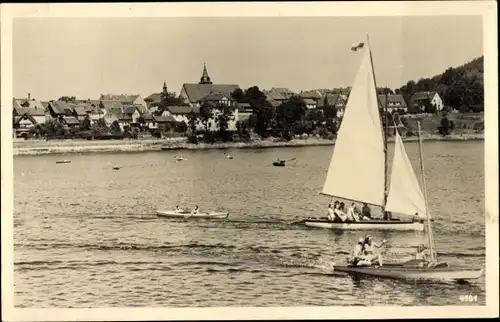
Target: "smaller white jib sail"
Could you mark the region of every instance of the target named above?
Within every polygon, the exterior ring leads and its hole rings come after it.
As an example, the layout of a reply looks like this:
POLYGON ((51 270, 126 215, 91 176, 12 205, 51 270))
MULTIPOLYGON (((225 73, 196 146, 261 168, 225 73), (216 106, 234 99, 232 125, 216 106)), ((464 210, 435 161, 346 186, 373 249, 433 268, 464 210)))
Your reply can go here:
POLYGON ((395 141, 394 156, 392 166, 390 188, 385 211, 412 216, 416 214, 418 217, 425 218, 427 217, 427 212, 425 199, 414 171, 409 159, 398 131, 396 131, 395 141))

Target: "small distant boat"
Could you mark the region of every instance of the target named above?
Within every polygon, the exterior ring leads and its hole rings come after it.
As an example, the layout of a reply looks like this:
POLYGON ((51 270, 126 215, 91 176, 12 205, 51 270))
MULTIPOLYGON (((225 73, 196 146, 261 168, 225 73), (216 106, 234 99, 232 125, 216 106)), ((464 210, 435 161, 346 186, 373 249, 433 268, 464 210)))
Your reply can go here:
POLYGON ((186 158, 182 157, 175 157, 176 161, 183 161, 188 160, 186 158))
POLYGON ((273 162, 273 165, 276 166, 282 167, 286 166, 286 162, 289 161, 295 160, 295 158, 291 158, 293 159, 283 160, 278 159, 277 161, 273 162))
POLYGON ((162 146, 164 147, 161 147, 161 150, 167 151, 178 150, 183 150, 187 149, 186 147, 176 146, 170 147, 166 146, 162 146))
POLYGON ((70 163, 72 162, 69 160, 60 160, 56 161, 57 164, 61 164, 70 163))
POLYGON ((216 212, 202 213, 198 213, 194 214, 188 211, 183 211, 167 210, 165 211, 157 211, 157 216, 161 217, 178 218, 193 218, 216 219, 227 219, 230 213, 226 212, 216 212))
POLYGON ((112 169, 115 170, 119 170, 122 168, 119 166, 113 166, 112 169))
POLYGON ((228 156, 225 152, 224 154, 226 159, 233 159, 233 156, 229 155, 228 156))

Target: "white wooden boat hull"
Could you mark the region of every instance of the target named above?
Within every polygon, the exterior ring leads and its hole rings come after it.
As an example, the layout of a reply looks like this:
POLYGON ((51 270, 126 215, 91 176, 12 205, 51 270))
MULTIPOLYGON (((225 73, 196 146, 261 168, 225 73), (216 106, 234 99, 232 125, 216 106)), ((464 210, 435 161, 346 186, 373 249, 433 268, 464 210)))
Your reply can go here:
POLYGON ((192 214, 189 212, 181 212, 181 213, 169 210, 165 211, 157 211, 157 216, 161 217, 178 218, 193 218, 214 219, 227 219, 230 213, 226 212, 218 212, 204 213, 192 214))
POLYGON ((338 266, 334 266, 334 271, 352 274, 399 279, 408 279, 417 280, 421 279, 426 280, 457 281, 464 281, 478 279, 483 275, 484 269, 449 268, 451 267, 427 268, 403 267, 399 265, 385 265, 381 267, 360 267, 338 266))
POLYGON ((345 223, 338 222, 334 222, 322 219, 305 219, 303 222, 305 226, 312 227, 329 229, 346 230, 385 230, 408 231, 424 231, 424 223, 417 221, 403 221, 393 220, 389 221, 383 220, 374 220, 345 223))

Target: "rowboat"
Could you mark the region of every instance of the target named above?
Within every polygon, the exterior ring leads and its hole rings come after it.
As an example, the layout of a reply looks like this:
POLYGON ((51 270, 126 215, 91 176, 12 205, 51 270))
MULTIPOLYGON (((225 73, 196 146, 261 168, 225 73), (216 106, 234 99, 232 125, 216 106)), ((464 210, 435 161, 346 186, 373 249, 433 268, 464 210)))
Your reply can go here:
POLYGON ((292 161, 296 159, 295 158, 291 158, 293 159, 283 160, 278 159, 277 161, 273 162, 273 165, 276 166, 282 167, 286 166, 286 162, 288 161, 292 161))
POLYGON ((215 219, 227 219, 230 213, 226 212, 218 212, 202 213, 198 213, 194 214, 190 212, 186 211, 164 210, 166 211, 157 211, 157 216, 161 217, 176 218, 192 218, 215 219))
POLYGON ((182 157, 175 157, 175 158, 177 162, 182 161, 188 160, 186 158, 182 157))
POLYGON ((60 160, 55 162, 58 164, 62 164, 71 163, 71 161, 69 160, 60 160))
POLYGON ((121 167, 119 166, 113 166, 112 169, 115 170, 120 170, 121 167))
POLYGON ((334 266, 334 271, 346 273, 353 275, 367 275, 376 277, 387 278, 413 280, 427 280, 450 281, 463 282, 478 279, 483 275, 484 271, 483 269, 460 268, 451 268, 445 263, 431 268, 425 267, 420 267, 403 264, 386 264, 382 266, 355 267, 349 266, 334 266))
MULTIPOLYGON (((337 222, 327 218, 319 219, 306 218, 299 222, 305 226, 319 228, 346 230, 386 230, 423 231, 425 222, 428 216, 422 191, 399 135, 396 130, 396 141, 389 187, 389 173, 387 150, 387 117, 382 121, 379 109, 382 105, 379 100, 375 78, 371 52, 366 44, 360 66, 356 75, 338 132, 332 155, 321 194, 337 200, 344 200, 346 204, 355 203, 362 203, 380 209, 380 219, 342 221, 339 217, 337 222)), ((387 96, 386 98, 385 110, 387 110, 387 96)), ((375 210, 372 214, 379 212, 375 210)))

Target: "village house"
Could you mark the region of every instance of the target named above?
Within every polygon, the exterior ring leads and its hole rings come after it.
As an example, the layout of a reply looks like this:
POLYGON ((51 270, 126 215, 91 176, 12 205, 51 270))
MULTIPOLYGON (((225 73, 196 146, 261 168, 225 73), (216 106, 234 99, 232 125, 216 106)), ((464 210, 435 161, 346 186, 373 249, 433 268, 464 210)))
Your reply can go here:
POLYGON ((444 104, 440 96, 437 92, 433 91, 431 92, 418 92, 412 95, 411 99, 410 100, 410 106, 413 108, 419 108, 423 110, 428 102, 431 104, 435 107, 437 112, 442 111, 444 104))
POLYGON ((321 92, 317 90, 311 90, 307 91, 301 91, 299 95, 300 98, 305 99, 310 99, 316 101, 314 102, 318 102, 322 97, 321 92))
POLYGON ((57 119, 61 118, 66 115, 67 105, 67 103, 59 101, 49 101, 48 104, 47 108, 48 116, 52 119, 57 119))
POLYGON ((67 126, 69 128, 75 128, 79 126, 80 124, 79 120, 72 116, 64 116, 62 119, 62 124, 67 126))
POLYGON ((100 103, 100 109, 104 112, 104 116, 103 117, 105 121, 105 123, 109 126, 115 121, 119 121, 119 117, 121 116, 123 110, 123 106, 121 102, 120 101, 112 100, 101 100, 100 103))
POLYGON ((205 64, 203 70, 200 80, 197 84, 183 84, 180 92, 179 97, 182 100, 187 104, 192 107, 200 107, 202 99, 213 93, 219 93, 223 94, 226 98, 230 99, 233 91, 240 88, 235 84, 213 84, 209 76, 205 64))
POLYGON ((152 106, 157 104, 161 102, 162 98, 162 93, 154 93, 144 98, 144 100, 147 105, 147 107, 149 110, 152 106))
POLYGON ((283 98, 284 96, 284 100, 288 100, 289 99, 293 96, 297 94, 287 88, 276 88, 274 87, 269 90, 270 93, 279 93, 283 98))
POLYGON ((270 103, 274 102, 278 105, 282 104, 284 101, 288 100, 287 96, 283 95, 281 92, 273 90, 264 90, 263 93, 265 94, 266 98, 270 103))
POLYGON ((42 124, 46 122, 47 118, 45 114, 46 109, 43 104, 39 101, 31 98, 28 92, 28 98, 24 99, 14 98, 13 101, 14 107, 23 107, 28 114, 35 120, 37 124, 42 124))
POLYGON ((199 101, 202 106, 205 102, 206 103, 212 104, 212 106, 219 106, 217 105, 226 106, 231 106, 234 101, 234 100, 231 99, 229 95, 225 95, 224 93, 211 93, 204 97, 199 101))
POLYGON ((252 114, 253 114, 253 110, 250 104, 248 103, 235 103, 234 105, 235 109, 235 113, 234 111, 236 122, 240 121, 238 122, 248 121, 252 114))
POLYGON ((177 122, 171 115, 167 115, 165 116, 162 115, 158 116, 152 116, 154 123, 153 127, 149 127, 152 128, 156 128, 164 130, 168 129, 168 132, 173 132, 175 129, 177 122))
POLYGON ((20 137, 27 136, 29 132, 37 123, 35 119, 28 113, 28 108, 22 107, 15 99, 13 102, 13 133, 15 137, 20 137))
POLYGON ((148 114, 143 115, 142 118, 143 123, 141 123, 141 125, 150 129, 157 128, 157 123, 153 115, 148 113, 148 114))
POLYGON ((189 114, 193 112, 197 113, 199 112, 199 108, 195 108, 188 106, 169 106, 163 111, 162 116, 171 116, 177 122, 185 122, 187 125, 189 121, 189 114))
POLYGON ((148 106, 146 102, 141 96, 141 95, 136 94, 132 95, 124 94, 117 95, 107 94, 101 94, 100 99, 102 101, 118 101, 122 103, 124 105, 139 105, 143 107, 146 111, 148 108, 148 106))
MULTIPOLYGON (((408 109, 408 108, 404 99, 402 95, 397 94, 393 94, 391 95, 387 95, 387 111, 391 113, 396 112, 398 112, 398 110, 402 110, 406 113, 408 109)), ((380 106, 380 108, 384 109, 386 105, 386 96, 384 95, 378 95, 380 106)))
POLYGON ((318 101, 317 108, 322 108, 326 106, 334 106, 336 109, 337 113, 336 117, 340 118, 341 117, 342 117, 345 111, 346 103, 345 101, 340 94, 326 94, 323 98, 318 101))
POLYGON ((333 94, 339 94, 341 98, 345 101, 347 101, 349 97, 351 89, 351 87, 349 86, 345 88, 335 88, 330 92, 333 94))
POLYGON ((76 118, 76 119, 80 121, 84 120, 88 115, 89 117, 88 108, 88 104, 82 103, 79 103, 75 104, 69 104, 72 108, 72 115, 70 115, 76 118))
POLYGON ((306 105, 306 107, 308 110, 311 109, 315 109, 317 106, 317 101, 313 99, 309 98, 304 98, 303 100, 306 105))

